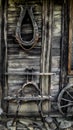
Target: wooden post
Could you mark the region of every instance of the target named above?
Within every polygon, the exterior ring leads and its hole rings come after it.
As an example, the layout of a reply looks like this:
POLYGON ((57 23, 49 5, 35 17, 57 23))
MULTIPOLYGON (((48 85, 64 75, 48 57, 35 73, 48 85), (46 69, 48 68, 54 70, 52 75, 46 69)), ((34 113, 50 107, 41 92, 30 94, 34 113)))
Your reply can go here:
POLYGON ((6 28, 7 30, 6 16, 7 12, 6 14, 7 4, 8 0, 3 0, 2 3, 2 22, 1 27, 2 25, 1 30, 1 81, 2 95, 2 107, 5 111, 6 106, 4 102, 3 97, 4 97, 6 92, 6 90, 5 86, 6 88, 5 84, 6 86, 5 82, 6 78, 5 80, 5 75, 4 75, 6 68, 6 60, 5 62, 6 58, 6 52, 7 54, 6 47, 7 42, 6 44, 7 40, 6 38, 7 36, 6 37, 7 33, 6 28))
POLYGON ((63 3, 62 6, 62 21, 61 34, 61 45, 60 43, 61 47, 60 45, 61 49, 60 47, 61 50, 60 55, 61 53, 60 66, 60 89, 62 89, 65 85, 66 87, 67 81, 67 66, 68 62, 67 64, 68 58, 67 60, 68 54, 67 56, 68 52, 68 1, 67 0, 63 2, 61 3, 63 3))
POLYGON ((70 0, 70 4, 69 15, 69 49, 68 53, 69 51, 68 56, 68 74, 73 74, 73 70, 71 70, 71 66, 72 52, 72 41, 73 37, 72 39, 73 35, 73 0, 70 0))
POLYGON ((0 54, 1 60, 1 67, 0 65, 1 73, 1 82, 2 96, 2 101, 1 102, 2 108, 4 108, 4 104, 3 106, 4 102, 3 100, 4 92, 4 87, 5 85, 3 71, 4 73, 4 58, 5 54, 4 41, 4 30, 3 32, 4 28, 4 7, 5 1, 1 0, 1 15, 2 19, 1 24, 1 42, 0 46, 1 50, 0 54))
MULTIPOLYGON (((1 0, 0 1, 0 103, 1 101, 1 92, 2 94, 1 87, 1 26, 2 20, 2 16, 1 11, 2 13, 1 9, 2 11, 1 6, 1 0)), ((1 103, 0 105, 1 107, 1 103)))
MULTIPOLYGON (((5 1, 4 12, 4 37, 5 49, 5 72, 3 73, 7 72, 7 63, 8 65, 7 60, 7 12, 8 0, 5 1)), ((7 81, 7 76, 5 76, 5 95, 7 95, 8 86, 7 81)))
MULTIPOLYGON (((43 0, 43 7, 42 16, 43 22, 42 37, 42 48, 41 63, 41 72, 46 73, 48 73, 50 70, 50 59, 51 45, 52 31, 52 22, 53 18, 52 15, 53 15, 52 11, 53 13, 52 8, 52 1, 47 2, 49 1, 47 0, 43 0), (48 16, 48 12, 49 14, 49 19, 48 16)), ((42 75, 44 76, 41 76, 41 83, 42 95, 49 95, 50 82, 49 81, 49 76, 45 75, 47 76, 42 75)), ((45 111, 49 111, 49 108, 50 104, 46 103, 45 104, 43 109, 45 109, 45 111)))

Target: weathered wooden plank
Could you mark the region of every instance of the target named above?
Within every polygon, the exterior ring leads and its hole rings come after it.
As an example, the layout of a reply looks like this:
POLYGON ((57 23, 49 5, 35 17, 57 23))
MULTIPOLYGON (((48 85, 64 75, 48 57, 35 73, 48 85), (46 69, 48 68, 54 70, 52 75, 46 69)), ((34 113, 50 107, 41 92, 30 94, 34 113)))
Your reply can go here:
POLYGON ((2 21, 1 18, 2 20, 1 8, 1 0, 0 1, 0 87, 1 85, 1 27, 2 21))
POLYGON ((53 56, 52 59, 52 66, 51 64, 52 68, 60 68, 60 56, 53 56))
MULTIPOLYGON (((8 63, 8 66, 9 67, 8 70, 11 70, 12 69, 12 71, 16 69, 16 72, 17 70, 19 71, 20 70, 21 71, 21 70, 25 70, 27 68, 30 67, 30 68, 34 68, 35 67, 35 68, 38 68, 39 71, 39 65, 41 64, 36 62, 36 61, 34 65, 34 62, 31 61, 31 63, 30 62, 26 62, 26 63, 25 62, 22 62, 22 60, 21 61, 18 61, 18 63, 15 62, 15 63, 12 63, 12 62, 8 63), (33 67, 33 66, 35 66, 33 67), (22 63, 21 62, 22 62, 22 63)), ((35 61, 35 60, 34 60, 35 61)))
POLYGON ((56 49, 60 49, 60 42, 61 40, 60 36, 55 36, 57 37, 53 36, 52 41, 52 48, 56 49))
POLYGON ((18 59, 16 60, 20 59, 24 60, 23 59, 27 60, 28 57, 29 62, 31 60, 35 60, 35 59, 39 61, 40 61, 40 57, 38 56, 33 56, 35 55, 31 56, 33 57, 25 55, 22 53, 21 53, 17 55, 13 54, 15 55, 8 55, 8 60, 12 61, 13 60, 14 60, 18 59))
POLYGON ((59 74, 51 76, 51 84, 50 93, 52 97, 53 95, 54 99, 57 95, 59 91, 59 82, 60 78, 59 80, 59 74))
MULTIPOLYGON (((23 115, 24 113, 28 113, 31 112, 29 113, 33 112, 31 113, 38 112, 37 104, 32 102, 33 103, 26 103, 21 105, 19 112, 20 115, 23 115)), ((9 106, 9 113, 14 113, 15 114, 17 107, 18 106, 14 103, 10 103, 9 106)))
MULTIPOLYGON (((45 1, 43 1, 42 14, 42 21, 43 19, 42 23, 43 21, 42 34, 42 48, 41 52, 42 50, 41 57, 41 72, 45 72, 45 58, 46 48, 47 40, 46 42, 47 38, 46 40, 47 36, 46 38, 47 34, 47 29, 46 31, 47 27, 47 19, 44 18, 47 18, 47 0, 45 1)), ((45 83, 45 78, 43 75, 41 78, 41 85, 40 83, 41 86, 42 94, 47 94, 46 91, 45 87, 44 89, 45 83)), ((46 108, 47 112, 48 110, 48 104, 45 104, 46 108)))
POLYGON ((67 60, 68 55, 67 57, 68 51, 68 19, 69 17, 67 12, 68 10, 68 1, 64 1, 63 5, 62 6, 62 24, 63 22, 62 26, 62 30, 61 35, 62 35, 61 46, 61 54, 60 67, 61 68, 60 75, 60 86, 61 90, 64 86, 66 86, 68 81, 67 80, 67 71, 68 65, 67 67, 68 61, 67 63, 68 58, 67 60))
POLYGON ((7 51, 5 47, 6 45, 6 41, 7 27, 7 21, 6 17, 7 13, 6 8, 7 10, 7 0, 6 1, 2 1, 2 25, 1 38, 2 36, 1 45, 1 81, 2 95, 2 108, 5 110, 7 106, 7 103, 5 106, 5 103, 3 99, 3 98, 6 94, 7 92, 6 87, 6 83, 5 85, 6 81, 6 76, 5 78, 4 74, 6 70, 6 63, 7 65, 6 60, 6 51, 7 51))
MULTIPOLYGON (((18 43, 17 42, 16 44, 14 39, 13 42, 11 38, 9 34, 8 39, 9 37, 8 44, 8 49, 10 49, 10 50, 13 49, 14 49, 14 50, 18 48, 19 50, 20 47, 18 43)), ((35 49, 39 50, 37 49, 41 49, 41 35, 39 38, 39 42, 36 47, 34 47, 33 51, 35 49)), ((13 34, 12 32, 10 33, 14 35, 14 33, 13 34)), ((11 51, 9 51, 9 52, 10 52, 11 51)), ((22 53, 22 52, 21 51, 21 53, 22 53)))
POLYGON ((59 91, 59 85, 58 84, 54 85, 51 84, 50 94, 53 98, 54 100, 56 96, 57 98, 57 95, 59 91))
POLYGON ((60 49, 58 48, 59 49, 55 48, 53 49, 52 47, 52 56, 55 57, 53 56, 57 57, 55 56, 60 56, 60 49))
MULTIPOLYGON (((41 48, 37 47, 36 47, 31 50, 30 51, 27 55, 29 56, 32 55, 30 56, 36 55, 34 56, 39 56, 41 54, 40 50, 41 52, 41 48)), ((23 52, 24 54, 24 52, 20 46, 18 47, 20 48, 16 48, 12 50, 13 49, 9 50, 8 49, 8 54, 9 56, 9 52, 11 56, 12 55, 21 54, 23 52)), ((25 53, 25 55, 26 55, 26 54, 25 53)))
MULTIPOLYGON (((57 86, 55 85, 59 85, 59 75, 57 73, 56 75, 52 75, 51 78, 51 84, 57 86)), ((54 88, 55 90, 55 87, 54 88)))
POLYGON ((1 50, 2 52, 1 45, 1 36, 2 26, 1 28, 2 22, 2 4, 1 0, 0 1, 0 108, 1 106, 1 99, 2 95, 1 84, 1 50))
MULTIPOLYGON (((42 17, 43 21, 43 25, 42 36, 42 48, 41 63, 41 71, 44 72, 49 72, 50 66, 50 62, 49 64, 50 60, 50 56, 51 42, 52 28, 52 2, 50 2, 50 7, 49 4, 47 1, 48 0, 44 1, 43 2, 43 10, 42 15, 43 19, 42 17), (50 9, 49 8, 50 11, 49 18, 48 17, 48 5, 50 9), (48 21, 48 19, 49 20, 49 24, 48 21), (49 33, 48 31, 49 29, 49 33), (49 36, 49 40, 48 38, 49 36), (50 28, 47 28, 48 27, 50 28)), ((49 94, 49 88, 50 90, 49 85, 50 87, 49 80, 49 76, 42 76, 41 79, 41 84, 42 94, 49 94)), ((50 102, 48 105, 48 103, 44 105, 46 105, 46 111, 48 111, 50 106, 50 102)), ((43 109, 45 109, 44 106, 43 109)))
POLYGON ((73 38, 72 40, 73 33, 73 29, 72 31, 73 25, 73 7, 72 9, 73 5, 73 1, 71 0, 70 1, 70 11, 69 15, 70 19, 69 24, 69 47, 68 52, 69 50, 68 59, 68 74, 72 74, 71 66, 72 62, 72 44, 73 38))
POLYGON ((61 37, 61 13, 62 7, 60 3, 58 6, 58 3, 54 3, 53 16, 53 31, 52 46, 52 59, 51 63, 52 61, 51 66, 51 71, 54 71, 58 74, 51 77, 51 86, 50 91, 51 95, 55 98, 55 95, 56 97, 59 90, 60 74, 59 76, 60 70, 60 51, 61 37))

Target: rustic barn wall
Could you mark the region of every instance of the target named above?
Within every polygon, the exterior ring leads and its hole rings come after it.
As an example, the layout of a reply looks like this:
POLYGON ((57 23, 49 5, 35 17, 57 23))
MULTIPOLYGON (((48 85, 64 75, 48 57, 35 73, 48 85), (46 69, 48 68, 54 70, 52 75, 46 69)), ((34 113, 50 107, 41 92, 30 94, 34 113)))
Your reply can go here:
MULTIPOLYGON (((7 61, 6 62, 6 73, 5 71, 6 77, 6 85, 5 90, 6 90, 5 94, 11 96, 15 95, 20 88, 21 88, 23 84, 27 82, 28 79, 33 81, 36 82, 40 89, 42 89, 42 93, 44 94, 48 94, 50 88, 50 92, 51 96, 55 97, 57 94, 59 90, 60 73, 60 53, 61 27, 61 15, 62 5, 59 1, 58 3, 52 1, 49 7, 49 2, 37 1, 28 1, 27 3, 33 7, 34 15, 35 20, 38 26, 39 34, 39 40, 37 44, 33 49, 28 52, 25 52, 19 45, 15 38, 15 33, 18 20, 20 12, 20 8, 19 8, 18 4, 23 4, 21 5, 25 6, 25 2, 22 1, 18 2, 17 3, 10 0, 9 0, 7 4, 5 6, 5 10, 4 14, 5 20, 5 28, 4 28, 6 32, 4 35, 5 39, 6 54, 5 57, 7 61), (41 76, 34 76, 29 77, 26 75, 25 74, 28 68, 32 69, 31 70, 31 71, 38 72, 47 71, 45 72, 53 72, 57 74, 51 76, 51 84, 49 81, 50 81, 50 78, 48 77, 42 79, 42 84, 40 81, 41 76), (48 54, 46 49, 45 54, 43 49, 42 48, 48 49, 44 47, 52 47, 51 48, 51 58, 50 55, 50 48, 48 54), (47 70, 47 66, 45 67, 45 63, 47 65, 47 64, 50 65, 50 70, 48 66, 48 71, 45 70, 47 70), (46 19, 46 17, 48 19, 48 23, 46 19), (43 69, 40 69, 44 67, 44 71, 43 69), (48 64, 49 62, 50 60, 50 64, 48 64), (49 80, 45 80, 48 78, 49 80), (44 57, 45 55, 46 57, 46 58, 44 57), (44 87, 45 85, 46 87, 46 88, 44 87), (45 83, 47 82, 48 84, 45 83), (6 7, 7 5, 7 9, 6 7)), ((30 24, 26 24, 25 26, 24 24, 24 30, 22 30, 22 35, 24 35, 29 32, 30 35, 32 35, 32 32, 30 24), (26 29, 26 33, 25 31, 26 29)), ((15 109, 11 106, 14 106, 14 104, 10 103, 9 108, 9 112, 17 110, 15 105, 15 109)), ((25 107, 26 111, 30 107, 25 107)), ((35 107, 32 107, 32 111, 33 109, 35 107)))
MULTIPOLYGON (((59 91, 60 85, 61 75, 60 77, 61 71, 61 49, 62 41, 61 43, 62 37, 62 10, 62 2, 53 0, 40 0, 42 1, 37 0, 33 0, 29 1, 29 0, 27 2, 28 5, 33 7, 33 10, 34 18, 38 26, 39 34, 39 39, 37 44, 34 48, 29 51, 28 52, 23 50, 18 43, 15 37, 15 33, 18 20, 19 19, 20 9, 19 5, 23 5, 25 8, 25 1, 23 0, 16 1, 10 0, 7 1, 9 2, 5 4, 4 11, 4 23, 5 21, 4 28, 4 41, 6 50, 5 51, 5 67, 4 65, 5 72, 4 77, 5 75, 5 88, 4 90, 5 92, 3 96, 15 96, 22 87, 27 81, 31 81, 33 80, 38 86, 38 88, 42 91, 39 93, 35 93, 35 95, 39 95, 41 93, 45 95, 51 95, 52 99, 55 99, 57 96, 59 91), (45 76, 33 75, 27 76, 27 70, 29 70, 29 73, 35 73, 46 72, 46 73, 50 72, 54 73, 53 75, 49 76, 45 76)), ((20 106, 19 115, 32 116, 32 112, 35 116, 39 115, 35 113, 38 111, 37 103, 33 102, 31 103, 27 103, 23 104, 20 106)), ((33 33, 32 26, 27 23, 23 25, 21 29, 23 38, 25 40, 30 40, 32 36, 32 31, 33 33), (27 36, 28 32, 30 37, 27 36), (25 39, 25 35, 26 35, 26 39, 25 39)), ((19 119, 21 122, 21 124, 14 124, 16 125, 22 130, 22 122, 25 126, 37 120, 37 124, 38 123, 44 127, 48 127, 46 128, 49 129, 49 125, 42 125, 42 119, 40 122, 39 118, 35 119, 33 117, 30 121, 30 119, 19 119)), ((11 117, 12 113, 14 116, 16 113, 17 107, 17 103, 14 101, 10 102, 6 102, 8 107, 6 108, 7 112, 11 117)), ((52 102, 46 103, 48 102, 43 103, 42 107, 44 111, 47 111, 58 110, 57 105, 57 101, 53 103, 52 102)), ((31 89, 26 89, 26 94, 28 90, 29 91, 31 92, 28 94, 29 97, 31 93, 32 95, 35 90, 31 89)), ((57 127, 55 123, 51 125, 52 129, 56 129, 57 127)), ((69 78, 69 83, 73 83, 73 78, 69 78)), ((9 126, 13 120, 11 118, 11 122, 10 120, 7 125, 9 126)), ((15 126, 14 128, 10 126, 10 128, 15 130, 15 126)), ((31 130, 33 130, 31 125, 29 126, 31 130)), ((51 120, 50 124, 54 122, 52 121, 51 120)), ((1 34, 1 29, 0 32, 1 34)))
MULTIPOLYGON (((21 88, 23 84, 27 82, 27 80, 32 80, 39 85, 40 81, 39 80, 39 76, 33 76, 29 77, 23 73, 27 73, 26 70, 27 69, 28 69, 32 72, 30 73, 40 72, 40 64, 41 48, 41 29, 42 23, 41 25, 42 21, 41 19, 42 15, 42 10, 41 12, 42 8, 41 5, 42 3, 39 4, 39 1, 33 1, 35 2, 31 1, 27 3, 32 6, 34 11, 35 21, 37 22, 39 33, 39 40, 37 45, 31 50, 27 52, 24 51, 19 45, 16 41, 15 37, 14 39, 17 24, 20 12, 20 8, 17 6, 15 6, 15 3, 10 1, 9 0, 7 14, 8 14, 7 19, 8 23, 7 24, 8 31, 7 36, 8 41, 7 41, 8 57, 7 55, 8 61, 8 73, 10 73, 10 75, 8 75, 8 95, 15 95, 20 88, 21 88), (18 74, 13 74, 16 73, 18 74), (31 78, 33 79, 30 79, 31 78)), ((29 32, 31 35, 32 31, 30 27, 30 24, 24 24, 26 32, 25 33, 23 29, 23 32, 24 34, 29 32)), ((31 103, 31 108, 29 109, 30 104, 25 106, 25 111, 30 111, 30 110, 34 111, 36 110, 36 105, 34 108, 32 104, 31 103), (35 110, 34 109, 35 107, 35 110)), ((15 108, 11 106, 15 106, 12 104, 12 105, 10 104, 9 109, 9 111, 13 110, 14 112, 15 108)), ((23 4, 23 6, 25 6, 24 3, 25 4, 24 2, 19 4, 23 4)), ((22 109, 21 111, 23 111, 22 109)))

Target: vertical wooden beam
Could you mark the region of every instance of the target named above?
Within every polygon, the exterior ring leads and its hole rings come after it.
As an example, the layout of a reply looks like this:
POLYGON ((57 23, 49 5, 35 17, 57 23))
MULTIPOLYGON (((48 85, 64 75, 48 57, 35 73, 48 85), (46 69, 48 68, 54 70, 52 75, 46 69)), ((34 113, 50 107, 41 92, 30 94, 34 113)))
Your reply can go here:
MULTIPOLYGON (((42 49, 41 62, 41 72, 45 73, 45 67, 46 59, 46 55, 47 41, 47 0, 43 0, 43 4, 42 17, 43 22, 42 31, 42 49)), ((46 88, 45 83, 45 78, 46 80, 45 76, 42 76, 41 79, 42 81, 41 82, 42 94, 46 94, 46 89, 45 86, 46 88)))
POLYGON ((61 48, 61 52, 60 67, 60 91, 65 85, 66 87, 67 81, 67 67, 68 61, 67 63, 68 59, 67 56, 68 58, 68 2, 69 1, 65 0, 63 1, 62 2, 62 22, 61 20, 62 24, 61 27, 62 25, 61 30, 61 46, 60 50, 61 48))
POLYGON ((73 37, 72 39, 73 35, 73 0, 70 0, 70 4, 69 15, 69 19, 70 17, 69 22, 69 48, 68 53, 69 51, 68 56, 68 74, 73 74, 73 70, 71 70, 71 66, 72 52, 72 41, 73 37))
MULTIPOLYGON (((4 65, 5 70, 4 73, 6 73, 8 68, 8 64, 7 57, 8 59, 7 55, 8 56, 7 52, 8 54, 7 49, 7 14, 8 4, 8 0, 5 1, 4 12, 4 37, 5 51, 5 67, 4 65)), ((4 74, 5 80, 5 87, 4 92, 5 90, 5 96, 9 95, 8 94, 8 76, 4 74)), ((6 106, 5 107, 7 113, 8 111, 8 107, 9 105, 8 104, 10 103, 6 102, 6 106)))
POLYGON ((1 84, 2 94, 2 98, 1 105, 3 109, 4 107, 3 108, 4 104, 4 100, 3 102, 4 92, 4 87, 5 85, 3 71, 4 73, 4 57, 5 53, 4 40, 4 30, 3 32, 4 28, 4 8, 5 0, 1 0, 1 14, 2 18, 1 27, 1 84))
POLYGON ((61 26, 61 42, 60 46, 61 44, 60 48, 61 46, 60 50, 61 54, 59 55, 61 56, 60 61, 60 91, 63 87, 63 67, 62 69, 63 65, 63 51, 64 45, 63 47, 64 43, 64 16, 65 16, 64 12, 65 14, 64 9, 64 4, 62 0, 62 16, 61 20, 62 18, 61 23, 62 23, 61 26))
POLYGON ((6 20, 6 16, 7 4, 8 0, 2 0, 2 23, 1 36, 2 37, 1 42, 1 81, 2 95, 2 107, 5 111, 6 107, 3 97, 4 98, 6 91, 6 90, 5 86, 6 88, 5 84, 6 86, 5 82, 5 78, 6 64, 6 33, 7 31, 6 30, 7 26, 6 28, 7 25, 6 20))
MULTIPOLYGON (((4 37, 5 51, 5 74, 7 71, 7 63, 8 65, 7 61, 8 63, 7 58, 7 12, 8 4, 8 0, 5 1, 4 12, 4 37)), ((8 86, 7 81, 7 76, 5 76, 5 95, 7 95, 8 86)))
POLYGON ((70 1, 66 0, 65 5, 65 18, 64 23, 65 29, 64 42, 64 51, 63 49, 64 53, 64 58, 63 56, 64 60, 64 69, 65 67, 64 71, 65 69, 64 80, 64 86, 66 86, 68 82, 68 77, 67 79, 68 71, 68 41, 69 37, 68 39, 69 29, 69 2, 70 1))
MULTIPOLYGON (((52 13, 53 15, 52 10, 52 2, 54 1, 49 0, 51 1, 45 0, 43 0, 43 6, 42 17, 43 21, 43 25, 42 29, 43 27, 42 32, 42 48, 41 63, 41 72, 46 73, 48 73, 50 70, 50 59, 51 45, 52 31, 52 18, 53 20, 52 13)), ((41 83, 42 95, 49 95, 49 86, 50 88, 49 76, 45 75, 47 76, 42 75, 44 76, 41 76, 41 83)), ((43 106, 46 106, 43 108, 47 110, 45 111, 49 111, 49 106, 51 105, 47 103, 43 106)))
MULTIPOLYGON (((46 55, 46 61, 45 66, 46 64, 45 68, 45 71, 46 73, 51 72, 51 56, 52 42, 53 28, 53 0, 50 0, 47 6, 49 5, 48 12, 48 25, 47 32, 48 30, 47 42, 46 55)), ((50 89, 50 84, 51 80, 50 82, 51 76, 46 76, 46 78, 45 82, 47 90, 46 90, 48 93, 49 95, 50 89)))
POLYGON ((1 5, 1 0, 0 1, 0 107, 1 105, 1 94, 2 96, 1 92, 2 94, 1 87, 1 26, 2 20, 2 16, 1 11, 2 13, 1 8, 2 8, 1 5))
POLYGON ((0 1, 0 88, 1 86, 1 21, 2 23, 1 19, 2 21, 1 12, 1 0, 0 1))

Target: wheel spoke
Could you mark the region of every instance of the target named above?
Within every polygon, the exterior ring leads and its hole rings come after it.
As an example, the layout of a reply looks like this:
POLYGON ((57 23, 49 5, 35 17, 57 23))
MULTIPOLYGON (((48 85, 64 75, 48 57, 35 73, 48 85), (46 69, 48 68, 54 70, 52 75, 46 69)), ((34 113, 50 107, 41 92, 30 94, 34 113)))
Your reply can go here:
POLYGON ((69 104, 61 106, 60 107, 60 108, 69 107, 67 106, 72 106, 73 104, 71 103, 69 103, 69 104))
POLYGON ((66 92, 69 96, 70 97, 73 99, 73 97, 66 89, 66 92))
POLYGON ((61 98, 61 100, 67 101, 73 103, 73 101, 69 100, 65 98, 61 98))

